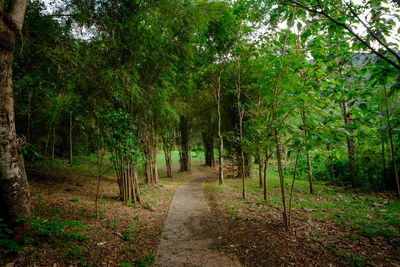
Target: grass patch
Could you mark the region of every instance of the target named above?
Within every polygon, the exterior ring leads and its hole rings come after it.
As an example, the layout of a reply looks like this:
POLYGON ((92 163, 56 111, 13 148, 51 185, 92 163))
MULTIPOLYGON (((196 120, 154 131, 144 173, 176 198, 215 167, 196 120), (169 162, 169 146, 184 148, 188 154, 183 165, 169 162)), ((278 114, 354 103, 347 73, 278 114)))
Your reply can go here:
MULTIPOLYGON (((358 192, 344 188, 332 186, 320 181, 315 181, 314 186, 315 194, 313 195, 308 193, 309 187, 308 181, 300 179, 296 181, 292 206, 294 210, 301 211, 296 213, 296 216, 307 218, 323 222, 332 222, 338 225, 346 225, 358 231, 363 235, 369 237, 380 236, 389 238, 400 237, 400 201, 393 199, 388 200, 385 194, 378 194, 371 192, 358 192)), ((233 208, 241 207, 246 210, 246 204, 240 197, 242 188, 240 179, 225 179, 224 185, 219 185, 217 181, 209 185, 209 189, 216 193, 224 191, 230 191, 235 192, 236 200, 226 198, 220 199, 218 204, 222 204, 228 208, 232 214, 232 217, 237 217, 233 208)), ((281 197, 279 177, 275 168, 271 167, 268 174, 269 200, 266 204, 270 206, 281 206, 281 197)), ((253 179, 246 179, 247 199, 259 203, 265 203, 263 200, 263 189, 259 185, 257 169, 254 170, 253 179)), ((288 175, 284 177, 287 197, 289 196, 290 184, 292 177, 288 175)))

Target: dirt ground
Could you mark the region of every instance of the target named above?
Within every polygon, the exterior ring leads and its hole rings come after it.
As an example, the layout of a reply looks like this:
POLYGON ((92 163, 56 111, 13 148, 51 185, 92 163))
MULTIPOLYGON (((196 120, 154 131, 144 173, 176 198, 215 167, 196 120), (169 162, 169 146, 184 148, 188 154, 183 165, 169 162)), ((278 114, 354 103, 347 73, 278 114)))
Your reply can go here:
MULTIPOLYGON (((18 255, 0 255, 0 265, 15 266, 153 266, 170 203, 175 192, 183 183, 200 175, 211 173, 205 168, 191 174, 179 174, 174 170, 174 179, 162 178, 159 186, 147 186, 141 182, 142 203, 137 205, 122 203, 118 198, 118 187, 114 176, 103 177, 100 189, 99 210, 99 218, 94 215, 94 203, 97 179, 96 175, 86 175, 54 169, 28 169, 33 215, 38 223, 32 230, 23 251, 18 255)), ((209 248, 228 255, 236 255, 242 266, 400 266, 400 238, 390 239, 378 236, 370 238, 357 234, 348 226, 315 220, 307 216, 307 210, 295 209, 293 216, 293 228, 288 231, 283 228, 280 207, 252 200, 242 201, 239 191, 228 187, 224 190, 216 192, 204 185, 204 193, 211 207, 211 217, 217 225, 213 231, 213 241, 208 244, 209 248), (227 200, 234 205, 241 205, 238 214, 234 214, 228 205, 221 204, 227 200)), ((205 184, 215 183, 217 178, 215 174, 205 184)))
POLYGON ((184 182, 184 177, 178 173, 173 179, 162 178, 159 186, 147 186, 141 183, 142 203, 137 205, 122 203, 118 198, 118 187, 115 178, 111 176, 102 179, 100 190, 99 209, 99 219, 94 214, 94 206, 97 179, 95 175, 85 175, 57 170, 27 169, 30 185, 33 216, 37 218, 41 226, 32 230, 29 236, 29 242, 24 246, 24 250, 18 257, 13 256, 1 257, 1 265, 5 265, 8 261, 8 266, 68 266, 72 265, 97 266, 146 266, 151 264, 154 260, 163 226, 174 191, 184 182), (68 222, 79 222, 78 227, 70 227, 68 222), (58 228, 66 223, 69 225, 62 229, 58 228), (66 237, 64 233, 73 232, 66 237))
MULTIPOLYGON (((371 238, 360 236, 352 238, 353 229, 345 226, 339 226, 332 223, 308 219, 303 219, 306 211, 296 210, 292 218, 293 227, 289 230, 285 230, 282 221, 281 207, 272 207, 259 202, 251 201, 245 201, 247 208, 240 210, 238 215, 233 217, 228 205, 221 204, 222 199, 230 198, 233 203, 242 201, 240 191, 228 190, 213 192, 209 187, 205 187, 204 192, 208 201, 211 205, 212 214, 218 219, 219 226, 222 230, 215 248, 230 253, 235 253, 244 266, 400 266, 400 239, 390 239, 382 237, 371 238), (301 211, 303 216, 298 216, 301 211)), ((216 176, 206 182, 215 184, 216 176)))

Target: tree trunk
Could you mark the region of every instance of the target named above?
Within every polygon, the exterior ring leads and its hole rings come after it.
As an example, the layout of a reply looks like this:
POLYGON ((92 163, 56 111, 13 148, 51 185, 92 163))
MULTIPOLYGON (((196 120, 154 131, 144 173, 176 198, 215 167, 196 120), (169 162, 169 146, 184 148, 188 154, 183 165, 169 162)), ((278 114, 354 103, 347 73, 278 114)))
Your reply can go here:
POLYGON ((15 38, 22 26, 27 1, 19 1, 11 0, 8 7, 8 11, 5 16, 0 5, 0 10, 3 15, 0 20, 0 204, 0 218, 3 218, 8 227, 13 230, 13 238, 16 240, 21 240, 28 229, 28 224, 26 220, 22 222, 18 223, 18 219, 23 218, 29 219, 31 214, 30 209, 30 193, 23 161, 19 154, 15 125, 14 104, 12 82, 12 72, 13 52, 15 45, 15 38))
POLYGON ((240 104, 241 96, 241 88, 240 67, 240 55, 237 55, 236 64, 236 73, 235 78, 237 93, 237 107, 239 119, 239 140, 240 154, 239 158, 240 164, 241 164, 239 169, 242 182, 242 195, 243 199, 246 199, 246 181, 245 183, 246 171, 244 153, 242 146, 243 144, 243 121, 244 111, 240 104))
POLYGON ((210 166, 211 166, 211 165, 208 152, 207 135, 207 133, 206 132, 202 132, 202 139, 204 148, 205 164, 205 165, 210 166))
POLYGON ((143 133, 143 146, 142 148, 145 160, 143 164, 143 170, 145 178, 146 183, 150 185, 153 184, 153 172, 152 147, 150 137, 150 133, 149 135, 147 131, 143 133))
POLYGON ((155 184, 158 184, 159 177, 158 173, 157 162, 157 156, 158 152, 157 145, 157 137, 155 133, 155 129, 153 129, 152 132, 152 167, 153 180, 155 184))
POLYGON ((262 156, 260 148, 258 148, 258 162, 259 178, 259 185, 261 189, 263 186, 263 182, 262 171, 263 169, 262 156))
POLYGON ((102 175, 101 172, 101 168, 104 156, 105 150, 104 150, 102 154, 101 160, 100 158, 97 163, 98 165, 98 178, 96 191, 95 204, 95 213, 97 219, 98 217, 98 200, 100 185, 102 175))
POLYGON ((51 128, 48 132, 45 145, 44 154, 44 158, 43 165, 47 159, 47 152, 50 140, 50 136, 52 132, 51 128))
MULTIPOLYGON (((281 151, 281 146, 279 140, 277 127, 274 127, 274 138, 276 150, 276 157, 278 166, 278 170, 280 181, 281 195, 282 199, 283 211, 283 220, 285 228, 289 228, 288 221, 286 205, 285 192, 284 176, 282 164, 281 151)), ((277 121, 278 116, 277 105, 277 99, 276 99, 279 94, 280 88, 281 73, 283 72, 279 71, 276 81, 275 87, 271 101, 271 114, 274 121, 277 121)), ((281 59, 283 59, 285 54, 286 49, 286 45, 288 38, 290 30, 294 23, 296 7, 293 7, 293 14, 287 31, 284 40, 281 52, 281 59)), ((280 69, 282 70, 284 66, 281 62, 280 69)))
POLYGON ((171 157, 171 151, 172 147, 170 143, 168 143, 169 141, 170 140, 162 136, 162 142, 164 154, 165 155, 166 169, 167 178, 172 178, 172 174, 171 157))
POLYGON ((268 181, 267 177, 268 171, 268 162, 271 155, 269 154, 268 149, 267 147, 265 151, 264 168, 264 193, 264 200, 267 201, 268 201, 269 197, 268 196, 268 181))
POLYGON ((243 152, 241 147, 236 145, 237 163, 238 172, 237 177, 241 178, 243 172, 245 180, 246 179, 251 179, 251 155, 248 153, 243 152), (242 153, 243 155, 244 160, 242 160, 242 153))
POLYGON ((209 151, 210 151, 211 167, 215 168, 213 167, 215 167, 215 163, 214 148, 214 141, 212 137, 210 141, 210 146, 209 151))
POLYGON ((210 167, 215 167, 214 156, 213 137, 208 133, 206 132, 202 132, 202 137, 205 150, 205 164, 210 167))
POLYGON ((141 201, 140 192, 138 181, 137 166, 137 164, 134 164, 133 167, 133 178, 135 194, 137 202, 140 202, 141 201))
MULTIPOLYGON (((354 162, 355 146, 353 138, 346 136, 348 150, 349 164, 350 172, 352 187, 354 188, 356 187, 355 180, 354 162)), ((350 134, 350 125, 351 113, 348 112, 347 102, 342 102, 342 111, 346 129, 350 134)))
POLYGON ((69 118, 69 142, 70 150, 69 148, 70 154, 70 166, 74 165, 73 164, 73 152, 72 135, 72 125, 73 127, 72 119, 72 111, 70 111, 69 118))
POLYGON ((97 121, 97 164, 99 164, 100 158, 100 123, 98 119, 97 121))
POLYGON ((383 134, 384 134, 380 128, 381 138, 381 142, 382 158, 382 162, 383 172, 382 170, 383 179, 385 179, 386 175, 386 164, 385 147, 385 142, 383 134))
MULTIPOLYGON (((137 165, 124 161, 127 159, 121 158, 118 161, 116 170, 119 188, 120 190, 120 199, 124 202, 134 202, 132 203, 140 202, 140 192, 138 184, 137 171, 137 165)), ((102 176, 99 176, 99 180, 100 178, 102 176)))
POLYGON ((387 123, 388 125, 388 131, 391 148, 392 164, 393 169, 395 176, 395 182, 397 198, 400 199, 400 190, 399 179, 396 161, 394 144, 393 141, 392 128, 390 122, 390 115, 388 102, 388 98, 386 86, 385 81, 384 84, 384 89, 385 99, 387 123))
MULTIPOLYGON (((307 146, 306 150, 307 160, 308 169, 309 185, 310 193, 313 194, 314 192, 313 179, 311 162, 310 153, 310 152, 307 146)), ((303 100, 302 118, 304 129, 306 144, 309 145, 309 134, 306 121, 306 115, 304 106, 304 102, 303 100)))
POLYGON ((152 179, 151 162, 150 157, 148 152, 146 153, 145 154, 145 160, 143 168, 146 181, 147 184, 152 184, 152 179))
MULTIPOLYGON (((333 166, 333 158, 331 154, 329 153, 328 160, 329 160, 328 163, 328 167, 330 171, 330 173, 333 183, 335 183, 335 178, 333 166)), ((330 146, 328 145, 327 144, 326 149, 329 152, 330 150, 330 146)))
POLYGON ((55 157, 55 128, 53 128, 53 132, 52 143, 52 150, 51 148, 52 152, 52 159, 56 158, 55 157))
POLYGON ((223 143, 223 139, 221 131, 221 120, 222 122, 221 115, 221 102, 220 104, 221 98, 221 78, 223 70, 223 67, 219 73, 217 81, 217 90, 216 97, 217 107, 218 127, 219 150, 218 158, 219 160, 219 184, 223 184, 224 177, 223 168, 223 152, 224 148, 223 143))
POLYGON ((299 154, 300 152, 298 151, 295 162, 294 171, 291 187, 290 193, 289 204, 289 208, 288 206, 289 211, 288 218, 288 222, 289 228, 291 225, 291 211, 293 195, 295 180, 296 180, 297 168, 299 154))
POLYGON ((188 121, 187 117, 182 115, 180 118, 180 123, 181 143, 181 151, 180 166, 180 170, 181 172, 185 172, 189 171, 189 143, 188 145, 189 140, 188 131, 188 121))
POLYGON ((280 147, 278 139, 278 133, 276 127, 274 130, 275 140, 276 150, 276 154, 278 166, 278 170, 280 181, 281 192, 283 208, 283 221, 286 228, 289 228, 288 221, 286 206, 285 192, 284 185, 284 177, 282 163, 281 155, 280 151, 280 147))
POLYGON ((31 119, 31 106, 32 98, 33 94, 32 91, 29 91, 28 98, 28 110, 27 119, 27 123, 26 138, 28 144, 30 141, 31 119))
POLYGON ((171 153, 168 151, 164 151, 165 155, 166 165, 167 178, 172 178, 172 174, 171 161, 171 153))
POLYGON ((156 162, 156 157, 154 157, 153 162, 153 171, 154 183, 157 184, 158 184, 159 179, 158 170, 156 162))

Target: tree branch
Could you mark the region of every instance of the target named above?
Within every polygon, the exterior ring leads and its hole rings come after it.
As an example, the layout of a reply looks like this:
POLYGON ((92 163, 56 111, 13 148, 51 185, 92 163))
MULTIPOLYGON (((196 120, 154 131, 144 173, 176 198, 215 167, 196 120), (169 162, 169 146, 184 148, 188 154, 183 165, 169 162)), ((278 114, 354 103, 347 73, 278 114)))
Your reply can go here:
POLYGON ((22 29, 25 13, 28 2, 28 0, 11 0, 8 9, 7 14, 8 12, 8 16, 16 26, 18 30, 22 29))
POLYGON ((346 6, 350 9, 350 11, 360 22, 366 29, 371 36, 380 44, 392 54, 396 57, 397 61, 399 61, 400 63, 400 59, 399 55, 386 44, 378 37, 376 35, 371 29, 359 16, 354 10, 351 6, 351 5, 345 2, 346 6))
POLYGON ((310 12, 311 13, 318 14, 322 15, 330 20, 336 24, 342 27, 347 30, 350 34, 363 44, 373 53, 391 65, 399 71, 400 71, 400 65, 376 50, 369 44, 364 40, 357 34, 347 25, 338 21, 325 12, 322 8, 319 1, 318 0, 320 11, 313 9, 310 8, 294 0, 289 0, 291 3, 310 12))

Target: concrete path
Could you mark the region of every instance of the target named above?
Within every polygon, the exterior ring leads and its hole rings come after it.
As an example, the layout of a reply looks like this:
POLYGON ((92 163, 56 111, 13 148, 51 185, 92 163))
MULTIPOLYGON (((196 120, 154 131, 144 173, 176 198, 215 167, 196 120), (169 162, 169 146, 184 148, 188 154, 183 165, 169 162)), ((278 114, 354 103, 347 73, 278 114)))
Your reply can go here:
POLYGON ((155 266, 172 266, 176 267, 181 266, 191 267, 198 266, 241 266, 238 260, 232 255, 228 256, 219 252, 211 247, 214 241, 219 236, 217 226, 213 221, 209 206, 207 204, 201 189, 201 185, 209 176, 206 175, 198 178, 192 179, 177 190, 171 203, 160 242, 157 255, 155 262, 155 266))

